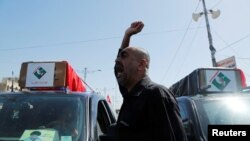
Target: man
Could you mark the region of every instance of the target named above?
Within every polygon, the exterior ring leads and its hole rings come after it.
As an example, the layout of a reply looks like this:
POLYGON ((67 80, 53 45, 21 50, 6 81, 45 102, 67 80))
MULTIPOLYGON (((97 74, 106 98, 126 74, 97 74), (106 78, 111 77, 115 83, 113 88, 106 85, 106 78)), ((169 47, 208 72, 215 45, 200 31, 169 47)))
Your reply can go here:
POLYGON ((30 137, 24 140, 25 141, 42 141, 40 137, 38 137, 42 134, 41 133, 40 131, 34 131, 30 133, 30 137))
POLYGON ((46 125, 46 127, 51 128, 52 128, 56 129, 59 133, 60 136, 67 136, 65 135, 75 137, 79 134, 78 133, 77 129, 73 126, 71 122, 75 120, 73 120, 73 116, 72 109, 70 108, 65 108, 67 109, 63 109, 61 114, 59 116, 58 114, 58 119, 53 121, 52 121, 46 125))
POLYGON ((133 35, 139 33, 143 29, 144 25, 142 22, 138 21, 132 23, 130 27, 126 30, 118 55, 115 62, 115 74, 117 81, 119 85, 120 91, 123 97, 123 103, 121 107, 117 122, 115 134, 117 141, 187 141, 179 111, 179 106, 178 108, 177 102, 173 94, 165 87, 156 83, 152 82, 148 76, 148 72, 150 60, 149 53, 148 55, 147 51, 141 48, 129 46, 130 38, 133 35))

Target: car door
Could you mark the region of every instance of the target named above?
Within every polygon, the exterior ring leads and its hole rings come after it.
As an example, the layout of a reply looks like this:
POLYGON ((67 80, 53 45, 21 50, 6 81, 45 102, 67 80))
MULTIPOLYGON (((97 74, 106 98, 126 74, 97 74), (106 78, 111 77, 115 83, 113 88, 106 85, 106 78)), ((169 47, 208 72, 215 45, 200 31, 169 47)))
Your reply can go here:
POLYGON ((91 141, 100 141, 99 136, 106 135, 108 132, 110 126, 116 122, 116 117, 114 113, 111 109, 111 108, 105 99, 93 98, 92 97, 91 104, 92 102, 90 109, 92 110, 90 111, 91 115, 90 118, 91 122, 90 127, 91 125, 91 141))

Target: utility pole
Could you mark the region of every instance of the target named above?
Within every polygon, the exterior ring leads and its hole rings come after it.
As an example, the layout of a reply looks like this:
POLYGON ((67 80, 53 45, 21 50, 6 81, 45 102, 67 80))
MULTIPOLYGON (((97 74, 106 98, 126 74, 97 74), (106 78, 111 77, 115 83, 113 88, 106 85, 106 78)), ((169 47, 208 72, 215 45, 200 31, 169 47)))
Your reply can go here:
POLYGON ((12 74, 11 83, 12 83, 11 88, 11 92, 14 92, 14 72, 12 70, 12 74))
POLYGON ((84 81, 86 82, 87 70, 86 66, 84 69, 84 81))
POLYGON ((220 15, 220 11, 218 9, 217 11, 209 10, 209 13, 208 12, 206 8, 205 0, 202 0, 203 6, 203 12, 197 13, 193 13, 192 17, 194 21, 198 21, 198 18, 204 14, 205 18, 206 25, 208 37, 209 44, 209 48, 211 53, 212 63, 213 67, 216 67, 217 65, 215 57, 216 50, 213 45, 213 43, 210 27, 208 18, 208 14, 213 14, 212 15, 212 19, 213 17, 214 19, 218 17, 220 15))
POLYGON ((205 0, 202 0, 204 12, 206 24, 208 37, 209 43, 209 48, 211 52, 212 63, 213 67, 216 67, 217 65, 215 57, 215 54, 216 50, 213 45, 212 37, 210 27, 208 18, 207 14, 208 14, 205 3, 205 0))
POLYGON ((89 73, 93 73, 97 71, 103 71, 99 69, 97 70, 95 70, 89 71, 86 66, 84 69, 84 82, 86 82, 87 74, 89 73))

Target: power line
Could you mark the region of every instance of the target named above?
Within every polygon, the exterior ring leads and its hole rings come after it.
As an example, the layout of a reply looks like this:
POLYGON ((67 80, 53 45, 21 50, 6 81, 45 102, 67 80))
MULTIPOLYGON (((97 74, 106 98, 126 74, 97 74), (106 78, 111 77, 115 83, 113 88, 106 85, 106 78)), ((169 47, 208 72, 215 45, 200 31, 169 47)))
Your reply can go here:
MULTIPOLYGON (((235 56, 236 59, 246 60, 250 60, 250 58, 248 57, 241 57, 235 56)), ((220 55, 220 56, 229 57, 231 57, 229 55, 221 54, 220 55)), ((238 53, 236 52, 235 52, 236 54, 238 53)), ((234 49, 233 51, 235 51, 234 49)))
POLYGON ((92 39, 88 40, 78 41, 64 42, 51 44, 43 45, 27 46, 27 47, 11 48, 4 48, 0 49, 2 51, 16 50, 25 49, 38 48, 49 47, 54 46, 65 45, 76 44, 83 43, 92 42, 104 40, 108 40, 117 38, 121 38, 121 36, 112 36, 114 37, 109 37, 96 39, 92 39))
MULTIPOLYGON (((189 50, 186 52, 184 58, 183 56, 183 61, 181 65, 180 69, 178 69, 178 71, 175 75, 175 79, 177 77, 182 70, 183 70, 185 69, 181 69, 185 66, 184 62, 185 63, 186 60, 187 62, 187 57, 189 56, 191 49, 191 47, 193 47, 194 40, 196 39, 199 29, 197 29, 194 34, 193 38, 192 38, 189 46, 190 46, 189 50)), ((200 21, 199 25, 201 25, 203 21, 200 21)))
MULTIPOLYGON (((185 32, 177 49, 171 61, 170 62, 169 66, 167 68, 166 72, 165 72, 163 77, 161 81, 163 81, 168 73, 168 72, 173 64, 173 63, 176 58, 178 51, 179 53, 179 49, 180 49, 187 34, 189 28, 192 22, 192 17, 191 20, 189 22, 188 27, 185 32)), ((200 3, 200 1, 199 1, 195 9, 195 12, 197 10, 200 3)))
POLYGON ((223 0, 219 0, 211 9, 213 9, 219 5, 222 1, 223 0))
MULTIPOLYGON (((214 30, 213 30, 215 34, 216 32, 216 34, 219 38, 220 39, 228 46, 229 46, 229 43, 222 38, 218 33, 219 32, 217 32, 214 30)), ((250 58, 246 57, 236 57, 237 59, 250 60, 250 58)), ((238 54, 233 48, 230 48, 237 56, 238 54)), ((230 57, 226 55, 225 55, 223 56, 230 57)))
POLYGON ((246 60, 250 60, 250 58, 246 57, 235 57, 238 59, 246 60))
POLYGON ((221 49, 217 50, 220 51, 224 50, 234 45, 235 44, 236 44, 245 39, 249 37, 250 37, 250 34, 247 35, 243 37, 238 40, 237 40, 234 42, 221 49))
MULTIPOLYGON (((84 43, 100 41, 115 39, 122 38, 122 36, 111 36, 113 37, 108 37, 93 39, 86 40, 80 41, 76 41, 66 42, 56 43, 41 45, 28 46, 24 47, 10 48, 0 48, 0 51, 8 51, 17 50, 30 49, 43 48, 57 46, 68 45, 84 43)), ((168 30, 156 32, 152 32, 144 33, 137 36, 144 36, 156 34, 160 34, 173 32, 177 32, 185 30, 196 30, 198 28, 205 28, 203 27, 194 27, 196 28, 176 29, 168 30)))
MULTIPOLYGON (((250 58, 238 57, 237 56, 239 56, 236 50, 232 48, 228 48, 231 49, 234 53, 234 54, 238 55, 236 56, 235 57, 238 61, 239 59, 244 60, 250 60, 250 58)), ((218 33, 219 32, 217 32, 214 30, 213 30, 219 38, 220 39, 228 46, 229 45, 228 42, 223 39, 218 33)), ((248 66, 250 66, 248 64, 243 61, 242 62, 245 66, 249 68, 248 66)), ((225 55, 223 56, 229 57, 231 56, 225 55)))
POLYGON ((213 29, 212 29, 216 36, 217 35, 218 36, 220 40, 222 40, 225 44, 227 46, 230 44, 228 42, 223 39, 225 38, 222 38, 222 37, 218 32, 213 29))
POLYGON ((205 28, 205 26, 199 26, 195 27, 190 27, 192 28, 188 27, 190 28, 175 29, 168 30, 158 31, 153 32, 143 33, 137 36, 151 35, 154 34, 160 34, 174 32, 179 32, 189 30, 194 30, 198 29, 205 28))

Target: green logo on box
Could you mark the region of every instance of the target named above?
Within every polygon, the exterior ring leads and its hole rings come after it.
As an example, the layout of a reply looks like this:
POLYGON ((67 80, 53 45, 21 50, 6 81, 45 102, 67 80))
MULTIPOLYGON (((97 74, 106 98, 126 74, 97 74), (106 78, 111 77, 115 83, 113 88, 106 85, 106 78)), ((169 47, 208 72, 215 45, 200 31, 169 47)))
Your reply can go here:
POLYGON ((46 74, 46 70, 41 67, 39 67, 32 73, 39 79, 40 79, 46 74))
POLYGON ((222 73, 220 72, 215 78, 212 82, 213 85, 220 90, 223 91, 226 86, 228 85, 231 80, 226 76, 222 73))

